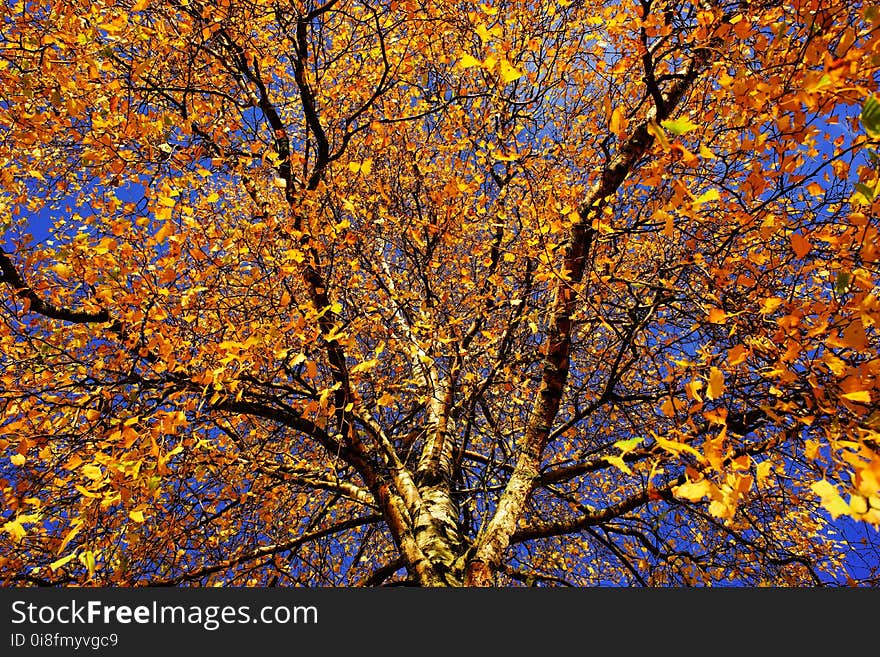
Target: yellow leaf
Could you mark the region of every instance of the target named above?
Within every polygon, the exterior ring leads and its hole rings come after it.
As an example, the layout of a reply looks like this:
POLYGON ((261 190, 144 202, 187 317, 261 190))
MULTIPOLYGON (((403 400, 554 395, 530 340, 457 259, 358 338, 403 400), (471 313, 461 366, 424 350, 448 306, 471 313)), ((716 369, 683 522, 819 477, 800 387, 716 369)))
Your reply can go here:
POLYGON ((866 403, 866 404, 871 402, 871 393, 867 390, 860 390, 847 393, 840 395, 845 399, 855 402, 860 403, 866 403))
POLYGON ((79 560, 88 570, 90 577, 94 576, 95 572, 95 564, 96 564, 94 552, 91 551, 87 551, 79 555, 79 560))
POLYGON ((858 515, 865 514, 868 510, 868 500, 863 497, 856 495, 851 495, 849 503, 850 510, 852 515, 858 515))
POLYGON ((604 458, 608 463, 616 467, 620 470, 628 474, 633 474, 632 470, 628 466, 620 456, 608 456, 604 458))
POLYGON ((656 140, 664 150, 669 150, 670 145, 665 133, 653 120, 648 123, 647 130, 656 140))
POLYGON ((506 153, 498 150, 493 150, 492 155, 493 159, 500 161, 514 161, 518 159, 519 155, 514 152, 510 153, 506 153))
POLYGON ((16 520, 21 523, 35 523, 40 521, 41 517, 40 513, 30 513, 28 514, 22 514, 17 516, 16 520))
POLYGON ((350 373, 354 374, 362 372, 367 372, 377 366, 379 362, 377 359, 369 359, 371 360, 364 361, 355 365, 350 369, 350 373))
POLYGON ((132 7, 132 11, 141 11, 147 8, 150 3, 150 0, 137 0, 132 7))
POLYGON ((348 166, 349 170, 354 173, 360 172, 367 176, 370 173, 372 165, 372 159, 368 158, 361 162, 350 162, 348 166))
POLYGON ((57 570, 72 560, 76 557, 76 553, 74 552, 49 564, 49 566, 53 571, 57 570))
POLYGON ((81 527, 82 522, 78 519, 74 521, 74 526, 65 536, 63 540, 56 553, 57 554, 61 554, 70 542, 78 533, 81 527))
POLYGON ((138 510, 130 511, 128 515, 131 520, 137 523, 143 523, 145 520, 143 512, 138 510))
POLYGON ((102 255, 116 250, 118 245, 115 239, 105 237, 101 239, 101 240, 95 249, 95 254, 102 255))
POLYGON ((726 312, 720 308, 711 308, 708 316, 710 322, 716 324, 720 324, 725 322, 728 316, 726 312))
POLYGON ((26 457, 21 454, 15 454, 9 458, 10 460, 14 466, 23 466, 26 461, 26 457))
POLYGON ((490 32, 487 28, 485 24, 481 23, 475 30, 484 45, 486 43, 490 40, 490 32))
POLYGON ((720 500, 713 500, 709 506, 709 511, 711 515, 720 518, 732 518, 736 509, 720 500))
POLYGON ((711 489, 711 483, 704 479, 697 482, 687 482, 677 487, 673 488, 673 496, 693 502, 698 502, 705 497, 710 495, 711 489))
POLYGON ((756 466, 757 483, 760 488, 769 477, 772 466, 771 462, 769 460, 765 460, 756 466))
POLYGON ((661 125, 670 132, 676 135, 680 135, 685 134, 697 128, 699 126, 688 119, 690 118, 685 117, 680 119, 674 120, 669 119, 661 121, 661 125))
POLYGON ((839 494, 836 488, 826 480, 824 479, 811 485, 811 490, 820 497, 822 506, 829 512, 833 520, 841 515, 849 513, 850 507, 839 494))
POLYGON ((724 374, 717 367, 712 367, 710 370, 709 383, 706 392, 706 396, 711 400, 717 399, 723 395, 725 391, 725 385, 724 374))
POLYGON ((631 451, 644 441, 643 438, 638 437, 629 439, 616 441, 612 446, 620 450, 621 454, 625 454, 631 451))
POLYGON ((233 352, 237 353, 244 349, 245 345, 239 341, 229 340, 223 340, 218 343, 218 348, 226 352, 233 352))
POLYGON ((506 60, 502 59, 500 63, 500 74, 504 83, 509 83, 518 79, 523 76, 523 73, 516 68, 506 60))
POLYGON ((678 453, 684 452, 689 453, 701 460, 703 459, 700 454, 692 447, 684 443, 665 439, 658 435, 653 434, 656 442, 659 446, 669 452, 678 453))
POLYGON ((824 194, 824 190, 820 184, 816 182, 812 182, 807 186, 807 190, 812 196, 816 197, 820 196, 824 194))
POLYGON ((470 68, 472 67, 481 66, 482 62, 474 57, 468 54, 464 54, 459 61, 458 64, 461 68, 470 68))
POLYGON ((706 191, 702 194, 694 199, 692 203, 699 205, 707 202, 719 200, 720 199, 720 195, 717 189, 713 188, 706 191))
POLYGON ((88 464, 82 467, 82 471, 85 475, 91 479, 95 480, 99 480, 103 478, 103 474, 100 467, 92 464, 88 464))
POLYGON ((12 536, 13 542, 17 544, 27 533, 18 520, 12 520, 7 522, 3 525, 3 529, 12 536))
POLYGON ((157 221, 167 221, 171 218, 173 213, 173 209, 169 207, 157 207, 154 213, 154 216, 157 221))
POLYGON ((700 145, 699 152, 702 157, 706 159, 715 159, 716 157, 713 151, 704 145, 700 145))
POLYGON ((67 265, 63 263, 57 263, 51 267, 51 270, 58 274, 63 278, 69 277, 72 273, 72 269, 67 265))

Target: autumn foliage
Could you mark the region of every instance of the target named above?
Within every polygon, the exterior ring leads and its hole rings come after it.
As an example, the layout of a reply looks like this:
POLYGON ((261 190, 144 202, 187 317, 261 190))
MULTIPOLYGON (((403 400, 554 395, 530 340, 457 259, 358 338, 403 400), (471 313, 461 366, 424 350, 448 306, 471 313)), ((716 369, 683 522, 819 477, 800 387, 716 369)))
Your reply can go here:
POLYGON ((880 171, 874 150, 880 143, 880 9, 850 0, 435 1, 431 0, 47 0, 6 3, 0 13, 0 577, 6 585, 545 585, 876 584, 880 575, 880 287, 880 171))

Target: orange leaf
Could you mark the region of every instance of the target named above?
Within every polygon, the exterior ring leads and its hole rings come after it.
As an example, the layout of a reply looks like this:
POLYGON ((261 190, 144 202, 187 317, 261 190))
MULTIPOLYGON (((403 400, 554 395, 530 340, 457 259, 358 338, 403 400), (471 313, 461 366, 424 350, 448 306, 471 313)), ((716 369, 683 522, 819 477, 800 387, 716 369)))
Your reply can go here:
POLYGON ((706 392, 706 396, 711 400, 717 399, 723 395, 725 391, 725 380, 723 372, 716 367, 712 367, 710 370, 709 383, 706 392))
POLYGON ((798 258, 803 258, 810 252, 812 245, 805 237, 798 233, 793 233, 790 237, 792 249, 798 258))
POLYGON ((842 376, 846 371, 847 367, 845 362, 829 351, 826 351, 823 355, 823 362, 835 376, 842 376))
POLYGON ((843 334, 843 339, 844 345, 853 349, 861 351, 867 349, 868 345, 868 338, 863 324, 860 319, 854 319, 845 330, 843 334))
POLYGON ((174 230, 173 224, 169 221, 165 221, 160 229, 153 236, 157 243, 162 243, 174 230))
POLYGON ((769 297, 762 300, 760 310, 761 314, 770 314, 779 307, 783 303, 783 299, 776 297, 769 297))
POLYGON ((728 350, 728 361, 731 366, 740 364, 746 361, 750 351, 742 345, 737 345, 728 350))
POLYGON ((610 118, 609 123, 609 131, 615 134, 619 133, 621 131, 622 123, 622 113, 619 107, 616 107, 613 111, 610 118))

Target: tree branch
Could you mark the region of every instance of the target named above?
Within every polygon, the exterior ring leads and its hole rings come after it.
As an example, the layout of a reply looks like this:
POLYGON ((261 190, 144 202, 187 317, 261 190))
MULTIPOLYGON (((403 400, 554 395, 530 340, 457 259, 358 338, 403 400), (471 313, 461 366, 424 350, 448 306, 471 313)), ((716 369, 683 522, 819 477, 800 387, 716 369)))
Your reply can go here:
POLYGON ((304 534, 296 539, 283 543, 264 546, 247 553, 198 570, 171 578, 151 581, 146 585, 159 587, 168 586, 175 586, 185 582, 197 580, 206 576, 235 566, 245 562, 280 553, 296 548, 305 543, 350 529, 378 522, 385 518, 379 514, 345 520, 325 528, 304 534))
POLYGON ((2 275, 0 282, 8 283, 15 291, 15 296, 27 300, 29 311, 54 319, 76 324, 105 323, 110 322, 110 314, 105 310, 94 312, 79 311, 54 305, 41 299, 36 293, 23 279, 15 267, 12 261, 5 252, 0 251, 0 271, 2 275))
POLYGON ((556 287, 546 347, 542 381, 526 430, 520 444, 520 453, 513 473, 485 530, 480 537, 473 557, 468 565, 468 583, 476 585, 491 585, 497 568, 534 487, 540 476, 540 465, 552 426, 558 412, 568 376, 572 338, 572 317, 576 300, 575 287, 583 278, 595 230, 591 224, 601 213, 640 158, 648 151, 654 140, 648 129, 652 121, 665 119, 677 106, 708 63, 710 49, 702 48, 692 56, 685 75, 674 83, 664 99, 664 107, 650 110, 646 118, 622 146, 617 156, 603 172, 601 179, 594 185, 578 212, 579 218, 574 225, 565 250, 563 273, 556 287))

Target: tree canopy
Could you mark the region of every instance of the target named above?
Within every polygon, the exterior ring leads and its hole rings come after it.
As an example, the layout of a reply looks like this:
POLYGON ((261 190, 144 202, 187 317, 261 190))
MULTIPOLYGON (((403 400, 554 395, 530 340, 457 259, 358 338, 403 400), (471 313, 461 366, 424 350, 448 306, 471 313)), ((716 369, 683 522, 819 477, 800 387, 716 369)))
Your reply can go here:
POLYGON ((646 586, 876 584, 880 575, 880 418, 878 177, 880 9, 852 0, 489 0, 485 2, 417 0, 48 0, 6 3, 0 13, 0 447, 0 580, 9 585, 642 585, 646 586))

